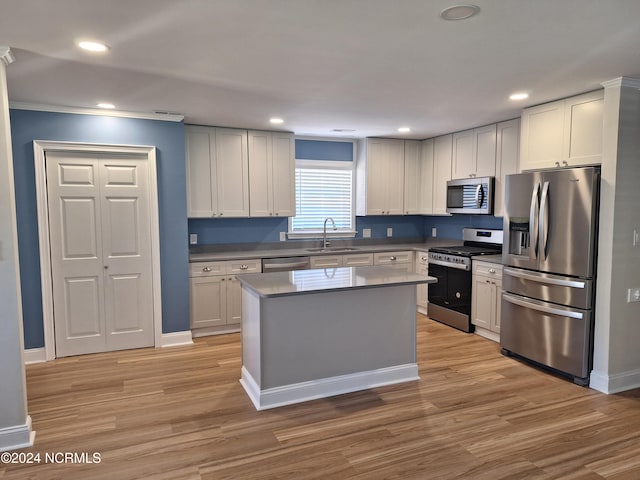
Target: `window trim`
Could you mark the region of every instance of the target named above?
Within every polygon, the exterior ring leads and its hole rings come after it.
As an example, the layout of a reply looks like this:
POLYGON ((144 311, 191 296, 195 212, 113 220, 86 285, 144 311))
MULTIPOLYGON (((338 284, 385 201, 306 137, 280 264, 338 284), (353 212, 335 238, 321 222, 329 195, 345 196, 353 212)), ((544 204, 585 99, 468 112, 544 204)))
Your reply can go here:
MULTIPOLYGON (((317 160, 309 159, 295 159, 295 168, 303 168, 305 167, 323 169, 344 170, 349 170, 352 172, 351 199, 352 204, 351 219, 352 230, 336 232, 327 230, 327 238, 353 238, 357 235, 356 224, 356 215, 355 208, 356 194, 355 189, 356 161, 350 161, 317 160)), ((322 229, 312 231, 298 232, 292 231, 292 227, 293 217, 288 217, 288 227, 287 238, 292 239, 316 239, 323 238, 324 233, 322 229)))

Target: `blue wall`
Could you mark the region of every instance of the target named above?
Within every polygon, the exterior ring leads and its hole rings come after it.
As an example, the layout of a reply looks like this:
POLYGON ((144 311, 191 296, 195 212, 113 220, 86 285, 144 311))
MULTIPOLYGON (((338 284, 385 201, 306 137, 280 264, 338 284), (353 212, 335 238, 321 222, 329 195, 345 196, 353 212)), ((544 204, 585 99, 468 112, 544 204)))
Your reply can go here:
POLYGON ((33 140, 51 140, 77 142, 142 145, 152 145, 157 147, 158 186, 159 206, 163 333, 189 330, 188 253, 187 237, 184 127, 183 123, 74 114, 11 110, 10 115, 13 148, 17 219, 25 341, 25 348, 44 347, 43 318, 41 296, 38 235, 33 146, 33 140))
POLYGON ((482 215, 454 215, 450 216, 432 216, 426 217, 424 222, 425 236, 431 237, 431 233, 432 227, 437 228, 437 238, 457 239, 462 240, 462 229, 466 227, 490 229, 497 229, 501 230, 503 227, 503 221, 502 217, 497 217, 482 215))

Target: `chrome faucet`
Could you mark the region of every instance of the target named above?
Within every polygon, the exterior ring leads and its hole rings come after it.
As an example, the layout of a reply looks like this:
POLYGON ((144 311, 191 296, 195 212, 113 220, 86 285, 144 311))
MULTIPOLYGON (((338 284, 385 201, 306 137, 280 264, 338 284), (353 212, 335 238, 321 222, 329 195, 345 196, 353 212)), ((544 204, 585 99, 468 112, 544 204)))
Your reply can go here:
POLYGON ((333 230, 337 230, 337 228, 334 219, 330 217, 329 217, 324 220, 323 234, 323 249, 326 249, 328 244, 327 237, 327 222, 330 220, 332 224, 333 228, 333 230))

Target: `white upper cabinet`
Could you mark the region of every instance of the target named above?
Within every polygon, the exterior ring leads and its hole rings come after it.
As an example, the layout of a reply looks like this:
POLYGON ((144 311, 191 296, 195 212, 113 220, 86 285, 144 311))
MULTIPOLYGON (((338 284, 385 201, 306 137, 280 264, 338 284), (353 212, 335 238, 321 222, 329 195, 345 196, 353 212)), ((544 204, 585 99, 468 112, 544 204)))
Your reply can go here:
POLYGON ((447 181, 452 180, 452 134, 434 138, 433 161, 433 214, 446 214, 447 181))
POLYGON ((244 217, 249 216, 249 185, 247 139, 247 130, 228 129, 196 126, 185 126, 188 205, 188 218, 217 216, 244 217))
POLYGON ((559 167, 575 166, 601 163, 602 152, 603 112, 604 99, 603 90, 593 92, 525 109, 522 114, 521 137, 520 170, 532 170, 559 167))
POLYGON ((520 119, 514 119, 497 124, 495 189, 494 202, 494 216, 504 216, 504 195, 505 179, 506 175, 517 173, 519 153, 520 127, 520 119))
POLYGON ((295 142, 293 133, 249 131, 248 136, 249 164, 249 172, 250 216, 255 217, 282 216, 295 216, 295 142))
POLYGON ((358 215, 402 215, 404 211, 404 140, 389 139, 367 138, 360 145, 357 166, 357 196, 356 211, 358 215))
POLYGON ((433 214, 433 208, 434 176, 434 139, 428 139, 421 142, 421 149, 420 160, 421 164, 420 179, 420 195, 419 199, 420 203, 420 211, 424 214, 433 214))
POLYGON ((473 129, 453 134, 452 143, 452 178, 458 179, 471 177, 494 176, 495 172, 496 150, 496 124, 473 129))
POLYGON ((421 141, 406 140, 404 143, 404 214, 420 214, 424 213, 422 202, 422 191, 423 187, 421 149, 421 141))

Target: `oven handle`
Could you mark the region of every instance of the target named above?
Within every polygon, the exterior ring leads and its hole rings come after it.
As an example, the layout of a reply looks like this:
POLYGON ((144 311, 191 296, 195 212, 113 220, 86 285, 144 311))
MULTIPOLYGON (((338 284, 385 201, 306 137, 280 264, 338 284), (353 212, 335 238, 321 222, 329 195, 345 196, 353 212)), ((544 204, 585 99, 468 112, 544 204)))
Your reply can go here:
POLYGON ((533 300, 522 300, 508 293, 503 293, 502 297, 505 301, 523 307, 557 316, 573 318, 581 320, 583 319, 583 313, 550 307, 533 300))
POLYGON ((443 266, 467 271, 471 269, 469 266, 464 264, 455 264, 444 261, 437 260, 429 258, 428 263, 431 265, 439 265, 443 266))

